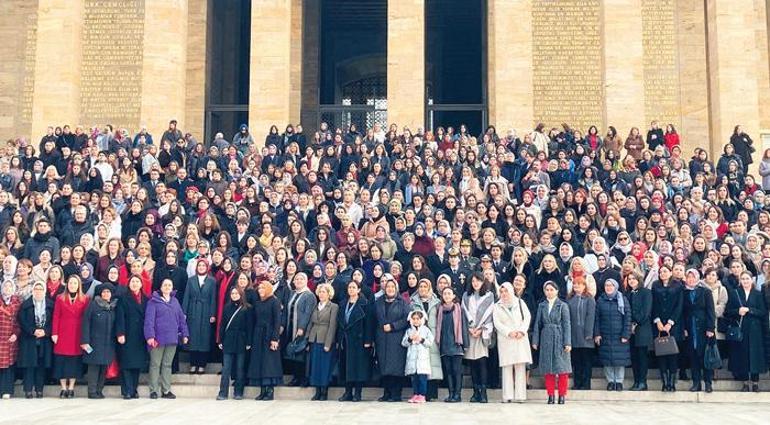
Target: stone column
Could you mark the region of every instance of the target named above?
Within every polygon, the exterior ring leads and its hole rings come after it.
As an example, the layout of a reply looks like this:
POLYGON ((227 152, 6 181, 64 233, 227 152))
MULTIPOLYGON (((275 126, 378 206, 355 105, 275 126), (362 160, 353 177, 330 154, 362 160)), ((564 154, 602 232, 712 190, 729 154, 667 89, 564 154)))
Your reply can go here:
POLYGON ((35 81, 32 108, 32 129, 31 138, 33 145, 37 146, 40 137, 45 134, 46 127, 68 124, 73 126, 78 123, 80 106, 80 71, 82 20, 84 13, 82 0, 40 0, 38 6, 38 22, 36 48, 35 81))
POLYGON ((414 132, 418 128, 424 128, 425 122, 425 0, 388 0, 387 73, 388 122, 397 124, 400 129, 407 126, 414 132))
MULTIPOLYGON (((603 5, 604 27, 605 102, 605 122, 616 127, 621 138, 625 138, 631 127, 641 125, 645 115, 644 76, 641 0, 605 0, 603 5)), ((600 129, 602 136, 605 130, 600 129)))
POLYGON ((305 134, 310 135, 317 130, 319 117, 320 57, 320 0, 306 0, 303 10, 303 22, 302 73, 301 119, 305 134))
POLYGON ((707 18, 708 52, 711 110, 711 156, 716 159, 723 145, 728 142, 735 125, 740 123, 746 132, 758 139, 760 127, 760 108, 758 96, 759 85, 757 71, 760 66, 768 67, 764 51, 765 62, 760 64, 762 56, 758 49, 754 23, 756 18, 753 0, 708 0, 706 14, 707 18))
MULTIPOLYGON (((706 46, 706 27, 704 3, 697 1, 678 1, 676 14, 678 26, 677 43, 679 59, 679 75, 681 102, 681 126, 679 130, 683 146, 683 153, 687 158, 696 147, 709 147, 710 134, 709 119, 709 79, 706 46)), ((715 150, 710 148, 710 157, 714 159, 715 150)))
POLYGON ((292 35, 291 10, 292 0, 252 0, 251 29, 250 88, 249 101, 249 120, 250 130, 258 146, 262 146, 271 125, 276 125, 282 130, 291 119, 291 53, 292 35))
POLYGON ((188 0, 187 60, 186 77, 186 94, 184 131, 190 132, 200 141, 205 142, 204 137, 206 68, 207 38, 207 25, 208 0, 188 0))
POLYGON ((183 132, 187 131, 185 119, 186 96, 187 56, 188 0, 145 0, 145 22, 142 79, 142 92, 140 120, 153 134, 161 135, 167 127, 169 120, 176 119, 179 127, 183 132))
MULTIPOLYGON (((303 0, 291 0, 291 25, 290 29, 291 33, 290 86, 290 116, 289 121, 294 124, 298 123, 300 119, 302 92, 302 76, 304 71, 302 58, 304 53, 303 44, 304 23, 303 18, 304 11, 303 0)), ((279 127, 282 132, 288 122, 279 127)))
POLYGON ((505 136, 510 129, 516 129, 519 135, 523 135, 534 127, 532 60, 532 0, 524 0, 512 2, 507 0, 488 0, 488 83, 489 123, 497 128, 498 134, 505 136))

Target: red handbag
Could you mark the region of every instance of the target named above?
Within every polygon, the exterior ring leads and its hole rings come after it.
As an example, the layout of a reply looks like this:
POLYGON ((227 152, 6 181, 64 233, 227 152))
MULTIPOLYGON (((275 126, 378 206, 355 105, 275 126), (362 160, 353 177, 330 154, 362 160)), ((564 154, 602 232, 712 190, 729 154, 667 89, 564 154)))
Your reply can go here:
POLYGON ((106 379, 113 379, 118 377, 120 372, 120 368, 117 359, 114 359, 109 365, 106 371, 105 376, 106 379))

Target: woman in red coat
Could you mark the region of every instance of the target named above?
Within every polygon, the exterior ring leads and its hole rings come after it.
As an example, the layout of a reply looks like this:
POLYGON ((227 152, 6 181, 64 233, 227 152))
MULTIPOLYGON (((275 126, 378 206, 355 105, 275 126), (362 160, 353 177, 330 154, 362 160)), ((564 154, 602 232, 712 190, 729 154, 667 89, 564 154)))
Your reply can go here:
POLYGON ((666 126, 666 131, 664 137, 664 142, 667 149, 670 154, 673 148, 680 144, 680 139, 678 134, 676 130, 672 124, 666 126))
POLYGON ((60 380, 61 389, 60 398, 73 398, 75 381, 82 376, 82 356, 83 352, 80 344, 81 340, 81 324, 89 299, 83 294, 81 280, 76 274, 67 278, 66 291, 58 296, 55 302, 52 326, 52 340, 54 344, 54 377, 60 380))
POLYGON ((12 280, 7 280, 2 283, 0 290, 2 296, 0 302, 0 393, 3 399, 9 399, 13 393, 14 375, 14 367, 18 353, 18 337, 20 332, 17 315, 21 305, 21 301, 14 295, 15 291, 15 285, 12 280))

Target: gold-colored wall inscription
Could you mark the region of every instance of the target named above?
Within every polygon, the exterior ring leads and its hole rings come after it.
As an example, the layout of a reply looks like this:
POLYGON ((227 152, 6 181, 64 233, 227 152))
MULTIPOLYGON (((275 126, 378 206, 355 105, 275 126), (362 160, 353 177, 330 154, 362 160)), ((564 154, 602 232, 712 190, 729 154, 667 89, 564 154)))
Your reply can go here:
POLYGON ((85 126, 111 124, 115 127, 125 127, 132 130, 139 126, 141 98, 144 27, 144 0, 123 0, 119 1, 85 0, 84 5, 85 14, 83 27, 82 50, 81 109, 81 121, 85 126))
POLYGON ((644 65, 645 114, 647 123, 657 119, 663 125, 670 123, 679 128, 681 113, 679 71, 677 40, 676 0, 642 0, 643 61, 644 65))
POLYGON ((557 126, 563 122, 584 131, 592 124, 602 127, 604 114, 603 61, 601 0, 533 0, 532 5, 534 116, 536 122, 544 122, 548 127, 557 126))

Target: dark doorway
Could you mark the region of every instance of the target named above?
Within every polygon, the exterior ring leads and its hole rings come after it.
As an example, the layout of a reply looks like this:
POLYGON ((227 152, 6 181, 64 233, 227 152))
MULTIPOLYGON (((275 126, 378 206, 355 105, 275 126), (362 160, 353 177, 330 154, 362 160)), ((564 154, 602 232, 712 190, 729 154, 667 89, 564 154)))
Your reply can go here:
POLYGON ((321 0, 320 19, 320 52, 319 56, 320 78, 320 121, 328 123, 331 128, 344 128, 354 123, 360 129, 371 128, 376 121, 386 126, 387 120, 387 0, 321 0))
POLYGON ((207 79, 205 143, 209 143, 217 132, 222 132, 227 140, 231 140, 232 136, 237 132, 240 125, 248 122, 250 65, 251 0, 209 0, 208 7, 209 13, 208 20, 207 79))
POLYGON ((426 116, 428 129, 451 126, 457 128, 461 124, 466 124, 471 134, 477 135, 483 132, 487 119, 486 71, 486 0, 426 0, 426 116))

